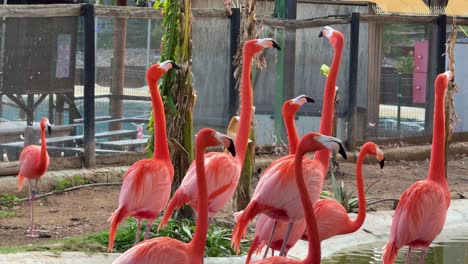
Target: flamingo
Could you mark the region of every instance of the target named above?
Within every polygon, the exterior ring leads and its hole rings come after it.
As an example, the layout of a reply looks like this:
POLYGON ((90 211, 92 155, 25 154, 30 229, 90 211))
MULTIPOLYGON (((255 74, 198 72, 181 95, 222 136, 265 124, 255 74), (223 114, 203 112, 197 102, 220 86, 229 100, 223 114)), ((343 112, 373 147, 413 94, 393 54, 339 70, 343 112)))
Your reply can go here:
MULTIPOLYGON (((264 245, 268 245, 264 256, 265 258, 270 246, 273 250, 280 250, 285 232, 288 224, 282 221, 279 222, 271 218, 270 219, 267 215, 261 214, 258 219, 255 228, 255 236, 247 256, 246 263, 250 263, 250 258, 254 251, 258 253, 262 249, 264 245), (270 234, 274 226, 276 226, 274 233, 270 234)), ((299 139, 296 127, 294 122, 294 118, 296 113, 302 105, 308 102, 314 102, 313 99, 304 95, 300 95, 292 99, 286 101, 283 105, 282 112, 288 138, 289 148, 289 154, 295 154, 297 144, 299 139)), ((301 220, 296 223, 287 243, 285 252, 287 252, 300 238, 305 229, 305 220, 301 220)))
POLYGON ((433 125, 433 132, 431 157, 428 175, 426 179, 413 183, 402 195, 393 217, 389 240, 384 248, 383 261, 386 264, 393 264, 399 249, 406 245, 410 246, 405 263, 409 262, 411 250, 417 248, 422 250, 419 259, 419 263, 422 264, 426 251, 431 243, 438 235, 441 232, 445 222, 447 211, 451 203, 450 194, 450 190, 446 179, 444 158, 445 148, 445 110, 444 106, 445 94, 448 83, 453 77, 452 72, 448 71, 438 75, 435 81, 435 91, 433 125))
MULTIPOLYGON (((238 217, 238 221, 234 227, 231 244, 238 253, 240 246, 240 241, 244 233, 248 223, 258 214, 263 213, 275 219, 289 222, 288 227, 283 240, 283 244, 280 250, 280 255, 283 255, 290 234, 294 223, 304 218, 303 210, 300 210, 299 200, 300 198, 296 188, 294 173, 294 161, 295 155, 287 155, 271 163, 269 167, 265 170, 254 191, 253 198, 246 208, 238 217), (284 193, 284 195, 278 195, 278 193, 284 193)), ((342 33, 326 26, 320 33, 319 37, 326 36, 329 40, 335 50, 329 74, 326 81, 324 98, 322 109, 322 117, 320 127, 321 134, 327 135, 331 135, 332 131, 334 106, 334 100, 336 89, 336 81, 340 63, 344 39, 342 33)), ((323 181, 327 173, 329 162, 329 150, 325 149, 316 153, 313 160, 306 158, 304 161, 304 172, 309 194, 313 202, 318 200, 322 189, 323 181)))
POLYGON ((300 194, 300 199, 303 209, 305 217, 307 231, 310 234, 308 244, 308 252, 306 258, 302 261, 294 259, 289 259, 282 256, 277 256, 260 260, 253 263, 262 264, 276 264, 295 263, 320 264, 321 258, 321 251, 316 218, 312 206, 312 202, 308 193, 307 186, 305 182, 303 162, 307 160, 304 156, 307 152, 315 151, 326 148, 329 149, 341 150, 339 153, 346 157, 343 144, 339 139, 332 137, 322 135, 318 133, 311 132, 304 135, 301 139, 297 147, 296 154, 294 160, 294 164, 296 184, 300 194))
POLYGON ((120 222, 127 217, 134 217, 137 221, 135 244, 140 240, 139 233, 142 219, 148 219, 144 239, 147 239, 153 222, 157 218, 169 199, 174 172, 173 166, 170 157, 166 132, 166 126, 165 114, 162 100, 158 90, 157 83, 161 76, 171 68, 179 69, 179 66, 171 61, 168 60, 148 67, 146 76, 149 87, 153 108, 154 117, 156 126, 154 130, 154 156, 149 159, 144 159, 136 162, 129 168, 124 176, 121 190, 119 198, 119 207, 112 215, 109 220, 111 221, 109 235, 109 243, 108 250, 112 252, 117 228, 120 222))
POLYGON ((30 225, 27 236, 32 237, 38 237, 39 235, 34 225, 33 204, 37 190, 38 180, 44 175, 48 168, 50 161, 46 146, 46 142, 45 129, 47 128, 49 134, 51 134, 51 125, 47 117, 43 117, 40 122, 41 146, 31 145, 25 147, 21 152, 19 161, 20 165, 20 170, 18 176, 18 191, 21 190, 26 177, 29 181, 28 187, 29 191, 30 219, 30 225), (35 184, 33 188, 32 186, 31 180, 35 180, 35 184))
MULTIPOLYGON (((205 155, 205 164, 207 173, 209 210, 209 217, 212 218, 225 204, 232 196, 238 183, 244 160, 252 118, 252 106, 253 96, 250 78, 251 62, 254 55, 265 48, 275 48, 279 50, 280 48, 274 40, 270 38, 256 39, 247 41, 244 45, 243 56, 243 63, 241 83, 241 103, 239 129, 235 139, 235 144, 238 155, 234 157, 222 152, 212 152, 205 155)), ((192 163, 187 172, 180 186, 170 201, 160 223, 158 229, 166 225, 174 210, 177 209, 188 203, 195 211, 198 201, 196 178, 196 163, 192 163)))
POLYGON ((382 150, 380 150, 376 144, 372 142, 366 142, 361 148, 356 165, 356 180, 358 192, 358 199, 359 207, 357 217, 355 220, 351 220, 348 215, 345 208, 337 201, 329 199, 321 199, 313 205, 314 211, 317 218, 318 231, 319 235, 319 240, 322 241, 334 236, 344 234, 352 233, 358 230, 364 222, 366 215, 366 205, 365 194, 362 170, 363 161, 368 154, 375 156, 379 162, 381 168, 384 168, 384 154, 382 150))
POLYGON ((169 237, 159 237, 144 241, 138 244, 126 252, 113 262, 115 264, 129 264, 133 263, 144 264, 146 263, 151 264, 171 264, 190 263, 194 264, 203 263, 203 259, 204 251, 208 229, 208 203, 207 184, 205 172, 204 151, 206 147, 212 146, 223 145, 228 149, 233 156, 236 156, 235 149, 232 139, 226 135, 222 134, 211 129, 207 128, 200 130, 196 138, 195 158, 198 197, 198 218, 196 228, 191 242, 185 243, 169 237))

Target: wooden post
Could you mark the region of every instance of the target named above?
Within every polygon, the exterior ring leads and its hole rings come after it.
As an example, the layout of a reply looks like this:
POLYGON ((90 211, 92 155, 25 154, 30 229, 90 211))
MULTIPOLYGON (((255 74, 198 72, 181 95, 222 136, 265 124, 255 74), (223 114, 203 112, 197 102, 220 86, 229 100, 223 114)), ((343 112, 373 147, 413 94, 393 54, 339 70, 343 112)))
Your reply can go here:
POLYGON ((84 133, 83 137, 84 147, 84 164, 85 168, 93 168, 96 166, 95 151, 95 104, 95 37, 95 20, 94 5, 90 4, 84 4, 82 7, 82 14, 84 18, 84 133))
MULTIPOLYGON (((236 88, 236 84, 237 82, 234 76, 235 68, 234 62, 237 49, 239 41, 240 27, 240 8, 232 8, 232 13, 230 19, 230 67, 229 90, 229 117, 232 117, 236 115, 239 102, 238 97, 238 92, 236 88)), ((229 119, 225 121, 229 122, 229 119)))
POLYGON ((360 13, 353 12, 351 18, 351 22, 350 24, 351 28, 350 45, 350 57, 348 97, 348 104, 347 125, 348 131, 346 144, 349 149, 353 149, 356 145, 356 135, 354 134, 356 130, 355 128, 357 119, 356 120, 357 106, 357 86, 358 66, 357 68, 359 57, 359 35, 360 13))
POLYGON ((426 91, 425 121, 425 135, 431 135, 433 127, 434 89, 434 82, 437 74, 441 73, 445 71, 445 56, 442 55, 445 53, 446 33, 446 29, 447 19, 446 15, 440 15, 437 19, 436 24, 429 25, 429 40, 428 59, 426 91))

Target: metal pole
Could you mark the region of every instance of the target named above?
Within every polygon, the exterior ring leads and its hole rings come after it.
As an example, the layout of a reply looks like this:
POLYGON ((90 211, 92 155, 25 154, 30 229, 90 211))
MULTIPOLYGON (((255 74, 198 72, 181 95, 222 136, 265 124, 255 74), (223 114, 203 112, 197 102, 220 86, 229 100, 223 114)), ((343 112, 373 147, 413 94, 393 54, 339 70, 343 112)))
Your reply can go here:
MULTIPOLYGON (((151 19, 148 19, 147 28, 147 46, 146 63, 146 69, 150 68, 149 67, 150 62, 150 58, 151 40, 151 19)), ((148 0, 147 2, 147 6, 150 7, 151 7, 150 1, 148 0)))
POLYGON ((402 96, 401 91, 401 83, 402 79, 401 75, 403 74, 399 73, 398 74, 398 83, 397 100, 397 129, 401 136, 401 130, 400 132, 401 125, 400 127, 401 117, 401 100, 402 96))
POLYGON ((357 67, 359 59, 359 32, 360 16, 358 12, 353 12, 351 18, 351 24, 350 22, 351 29, 350 44, 349 83, 348 96, 349 94, 348 103, 347 128, 348 128, 347 143, 348 148, 351 149, 356 146, 356 138, 354 128, 356 124, 356 120, 355 115, 356 115, 357 91, 357 85, 358 67, 357 67))
MULTIPOLYGON (((229 116, 231 117, 236 116, 239 102, 238 97, 238 92, 236 88, 237 81, 234 77, 235 68, 234 63, 234 59, 236 54, 239 41, 240 27, 240 8, 232 8, 232 13, 230 19, 230 66, 229 73, 230 71, 229 86, 229 108, 228 106, 229 116)), ((226 122, 227 123, 229 122, 229 118, 226 122)))
POLYGON ((94 168, 96 164, 95 155, 95 104, 94 106, 95 98, 95 33, 94 35, 95 27, 95 17, 94 6, 91 4, 82 4, 82 15, 84 18, 84 136, 83 140, 84 144, 84 164, 85 168, 94 168))

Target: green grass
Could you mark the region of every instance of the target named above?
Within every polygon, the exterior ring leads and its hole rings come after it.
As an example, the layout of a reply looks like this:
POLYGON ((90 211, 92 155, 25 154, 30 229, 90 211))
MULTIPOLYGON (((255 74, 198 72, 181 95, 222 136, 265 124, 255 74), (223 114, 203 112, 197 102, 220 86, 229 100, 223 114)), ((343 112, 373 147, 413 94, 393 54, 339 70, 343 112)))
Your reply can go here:
MULTIPOLYGON (((38 245, 0 247, 0 253, 12 253, 30 251, 52 251, 58 253, 65 251, 77 251, 89 253, 107 252, 108 238, 108 230, 84 236, 80 236, 52 241, 38 245)), ((227 257, 236 254, 230 245, 232 230, 219 226, 215 224, 211 224, 209 230, 205 250, 205 257, 227 257)), ((190 242, 196 225, 193 221, 182 219, 175 220, 171 219, 166 227, 161 229, 158 234, 156 231, 159 221, 155 222, 150 233, 150 238, 161 236, 168 236, 186 242, 190 242)), ((134 241, 136 228, 136 220, 129 219, 118 227, 114 248, 116 252, 124 252, 132 246, 134 241)), ((243 241, 241 244, 241 253, 246 254, 250 246, 250 241, 243 241)), ((140 234, 142 240, 146 225, 142 224, 142 228, 140 234)))
POLYGON ((59 180, 55 183, 55 187, 54 190, 57 191, 63 191, 68 188, 75 186, 77 186, 91 183, 93 182, 81 176, 77 175, 70 179, 65 179, 59 180))
POLYGON ((12 217, 16 216, 16 212, 15 211, 7 210, 0 210, 0 219, 5 218, 12 217))

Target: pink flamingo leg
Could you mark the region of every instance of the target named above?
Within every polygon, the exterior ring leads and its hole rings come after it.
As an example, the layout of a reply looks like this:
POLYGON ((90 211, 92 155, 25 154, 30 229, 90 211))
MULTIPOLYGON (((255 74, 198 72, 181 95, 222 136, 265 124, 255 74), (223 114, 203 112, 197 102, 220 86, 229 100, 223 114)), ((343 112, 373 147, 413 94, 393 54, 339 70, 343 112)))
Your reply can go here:
POLYGON ((148 219, 147 223, 146 232, 145 230, 144 240, 147 240, 149 236, 150 231, 153 224, 154 220, 150 220, 148 219))
POLYGON ((419 262, 419 264, 423 264, 424 263, 424 259, 427 249, 426 247, 425 249, 423 249, 420 255, 419 262))
POLYGON ((286 233, 284 237, 282 246, 280 250, 279 256, 284 256, 286 255, 285 250, 292 228, 294 224, 294 222, 290 222, 288 225, 288 228, 286 233))
POLYGON ((406 258, 405 263, 411 263, 408 261, 410 261, 411 247, 408 247, 408 250, 406 258))
MULTIPOLYGON (((266 258, 273 238, 273 236, 277 226, 277 220, 275 220, 274 223, 272 230, 269 237, 268 243, 267 243, 265 252, 263 258, 266 258)), ((272 249, 272 254, 274 254, 274 252, 272 249)))
POLYGON ((136 219, 137 223, 136 234, 134 242, 134 246, 135 245, 140 241, 140 236, 141 222, 142 220, 138 218, 136 219))
MULTIPOLYGON (((39 235, 36 229, 35 228, 34 223, 33 206, 33 202, 35 198, 36 189, 31 187, 32 184, 30 180, 28 185, 29 187, 29 196, 30 214, 30 225, 27 236, 33 238, 39 237, 39 235)), ((37 180, 36 182, 36 187, 37 185, 37 180)))

